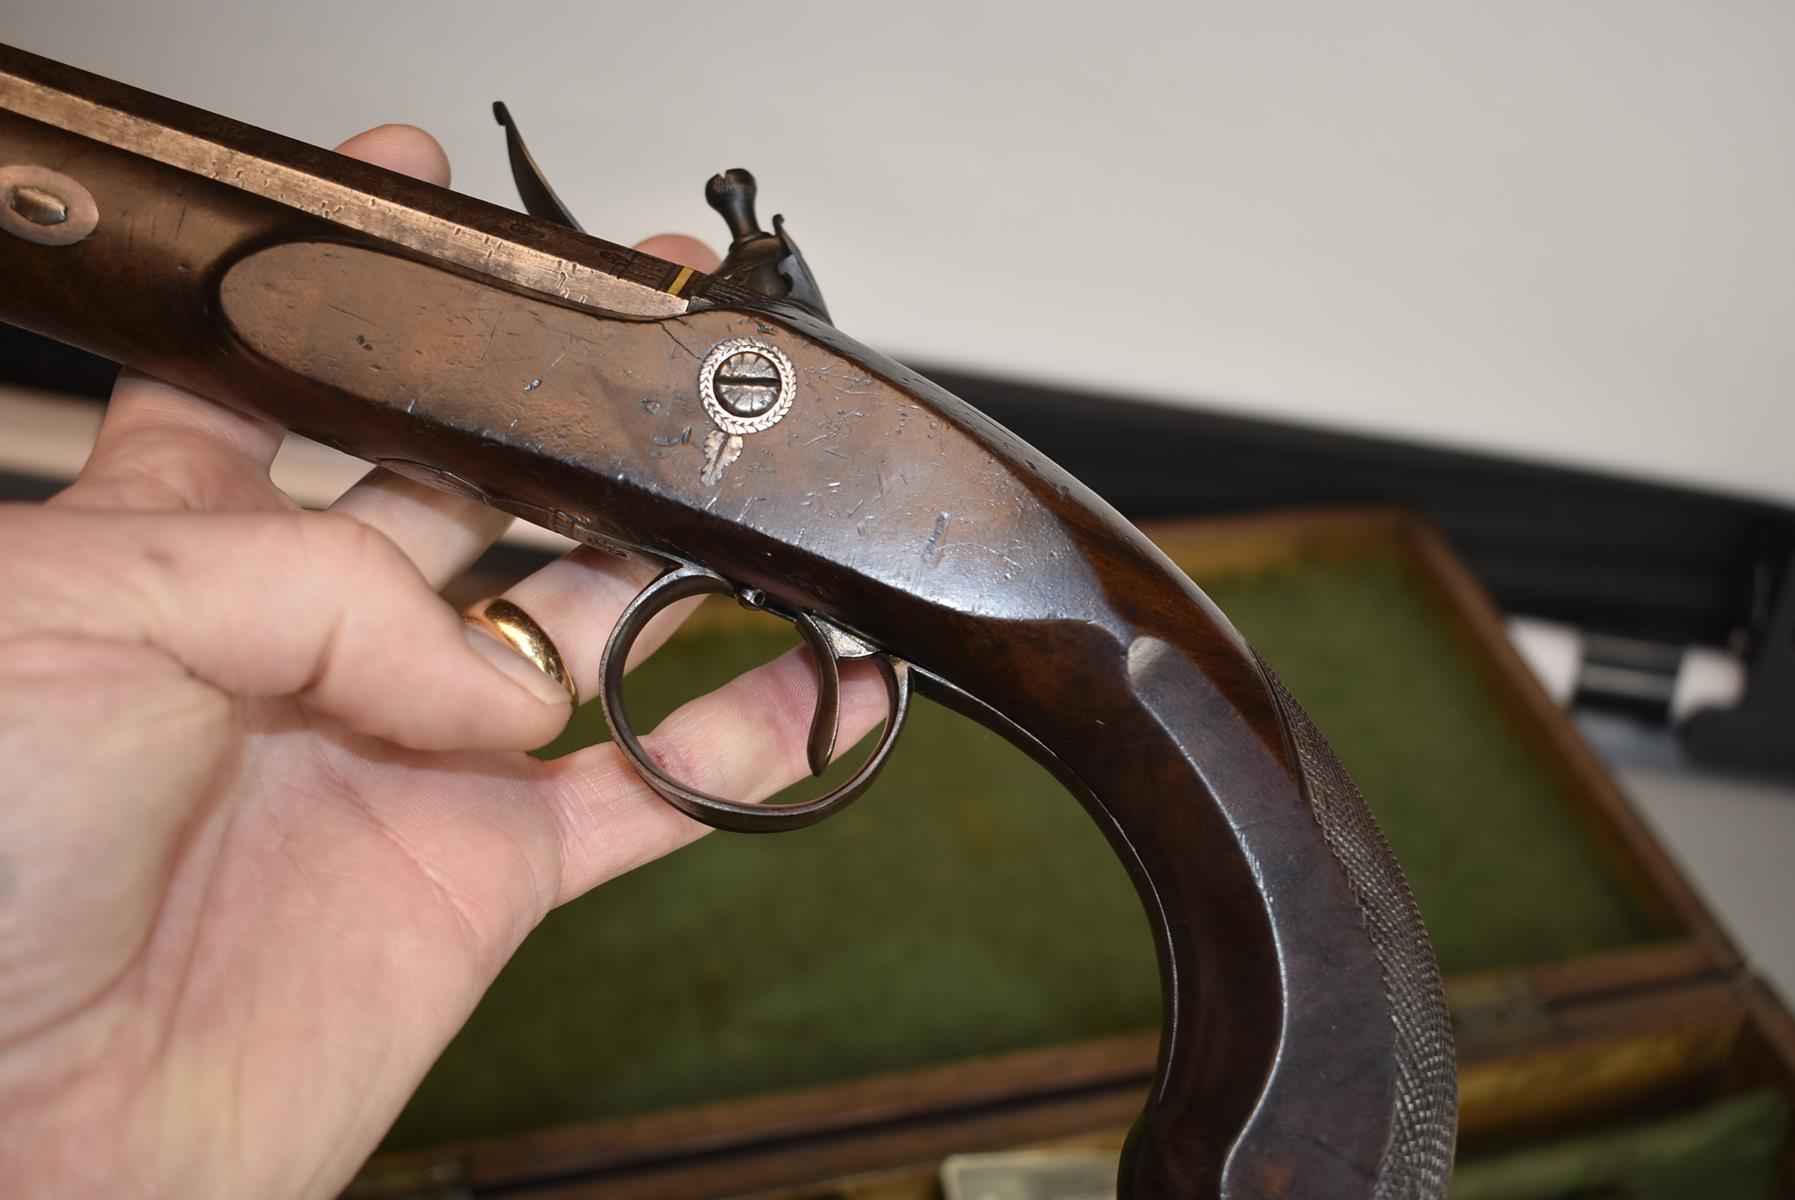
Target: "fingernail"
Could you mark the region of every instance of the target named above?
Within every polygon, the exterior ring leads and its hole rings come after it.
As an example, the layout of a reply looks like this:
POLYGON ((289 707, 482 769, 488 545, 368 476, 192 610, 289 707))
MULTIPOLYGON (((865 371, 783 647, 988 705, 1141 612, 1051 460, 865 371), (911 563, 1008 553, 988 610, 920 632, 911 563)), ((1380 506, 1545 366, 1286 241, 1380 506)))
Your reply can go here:
POLYGON ((566 704, 570 702, 569 693, 564 687, 522 654, 501 639, 472 624, 466 624, 463 631, 471 647, 489 662, 509 677, 526 687, 537 699, 547 704, 566 704))

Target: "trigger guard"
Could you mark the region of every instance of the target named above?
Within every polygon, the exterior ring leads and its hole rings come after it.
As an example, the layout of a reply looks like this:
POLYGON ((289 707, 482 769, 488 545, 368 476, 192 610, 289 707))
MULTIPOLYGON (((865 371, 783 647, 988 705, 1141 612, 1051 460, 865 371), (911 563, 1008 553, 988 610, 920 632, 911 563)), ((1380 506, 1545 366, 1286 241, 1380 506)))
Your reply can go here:
MULTIPOLYGON (((600 706, 615 743, 644 782, 673 807, 710 827, 735 832, 777 832, 809 826, 846 807, 870 785, 893 748, 906 717, 911 691, 909 664, 882 653, 854 657, 871 657, 878 667, 888 695, 889 709, 883 729, 871 754, 844 784, 822 796, 799 804, 775 806, 737 803, 691 788, 667 775, 650 757, 626 718, 622 695, 624 669, 636 638, 653 618, 676 601, 701 594, 734 594, 735 588, 725 578, 698 566, 679 565, 658 578, 632 600, 617 622, 605 648, 600 706)), ((836 629, 807 614, 797 624, 815 659, 819 684, 819 706, 811 725, 807 756, 814 771, 820 771, 833 747, 838 709, 838 658, 836 629)))

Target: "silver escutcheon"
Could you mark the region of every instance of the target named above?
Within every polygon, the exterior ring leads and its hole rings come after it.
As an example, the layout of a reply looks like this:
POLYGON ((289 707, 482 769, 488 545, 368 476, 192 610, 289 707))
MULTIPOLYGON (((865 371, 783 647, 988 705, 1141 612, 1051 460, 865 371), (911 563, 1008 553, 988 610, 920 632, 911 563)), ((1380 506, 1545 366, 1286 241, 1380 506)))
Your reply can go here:
POLYGON ((62 173, 34 164, 0 165, 0 230, 29 242, 52 246, 71 245, 87 237, 97 225, 99 215, 95 201, 86 187, 62 173))
POLYGON ((765 431, 781 420, 792 407, 796 393, 796 371, 790 359, 779 348, 751 338, 731 338, 716 345, 705 358, 699 370, 699 392, 706 411, 717 426, 732 436, 744 436, 765 431))

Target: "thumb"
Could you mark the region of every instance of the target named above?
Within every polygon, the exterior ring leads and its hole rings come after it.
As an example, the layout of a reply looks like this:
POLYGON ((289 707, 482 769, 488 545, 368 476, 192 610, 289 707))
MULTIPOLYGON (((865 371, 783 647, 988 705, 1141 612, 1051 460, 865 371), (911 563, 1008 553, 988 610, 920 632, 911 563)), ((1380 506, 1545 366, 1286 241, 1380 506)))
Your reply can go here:
POLYGON ((226 692, 246 696, 294 696, 356 730, 416 749, 524 749, 545 743, 564 726, 572 708, 565 690, 505 644, 464 624, 391 541, 352 518, 320 513, 240 514, 101 514, 43 508, 18 510, 0 524, 0 560, 18 565, 25 578, 0 593, 0 635, 61 634, 145 642, 163 650, 198 678, 226 692))

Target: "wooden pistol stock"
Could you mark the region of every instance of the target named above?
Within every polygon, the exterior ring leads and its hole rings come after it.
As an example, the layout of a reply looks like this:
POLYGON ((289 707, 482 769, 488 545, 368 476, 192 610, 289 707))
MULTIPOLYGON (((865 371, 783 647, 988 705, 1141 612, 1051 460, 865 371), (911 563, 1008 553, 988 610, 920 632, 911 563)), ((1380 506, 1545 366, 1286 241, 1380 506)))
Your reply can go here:
MULTIPOLYGON (((0 52, 0 317, 128 364, 362 457, 463 492, 592 545, 665 558, 670 571, 620 623, 611 658, 658 604, 689 591, 730 590, 798 622, 826 674, 841 657, 879 662, 895 706, 876 760, 890 747, 911 686, 996 728, 1050 767, 1100 826, 1134 880, 1157 940, 1165 1003, 1159 1070, 1123 1160, 1120 1194, 1135 1197, 1444 1197, 1455 1139, 1455 1058, 1436 963, 1406 884, 1359 793, 1313 724, 1226 619, 1178 569, 1097 496, 977 410, 834 330, 789 236, 757 231, 733 174, 712 185, 743 251, 709 276, 9 49, 0 52)), ((650 778, 674 804, 725 828, 776 828, 825 816, 867 781, 870 768, 847 794, 793 809, 750 809, 650 778)))

